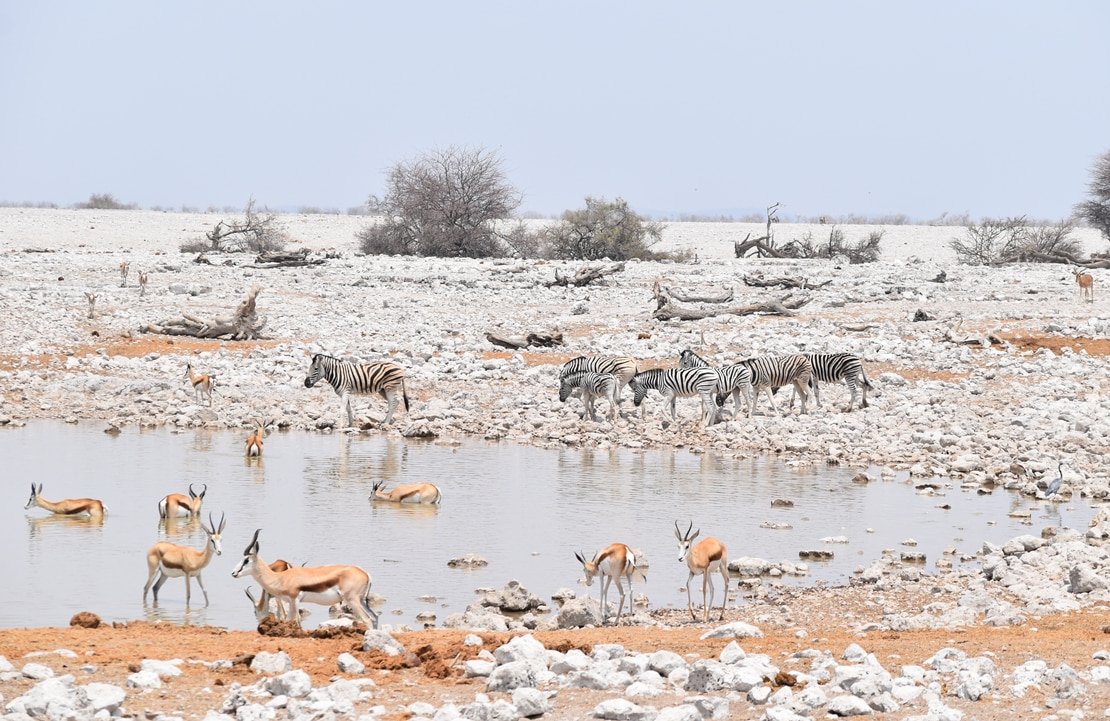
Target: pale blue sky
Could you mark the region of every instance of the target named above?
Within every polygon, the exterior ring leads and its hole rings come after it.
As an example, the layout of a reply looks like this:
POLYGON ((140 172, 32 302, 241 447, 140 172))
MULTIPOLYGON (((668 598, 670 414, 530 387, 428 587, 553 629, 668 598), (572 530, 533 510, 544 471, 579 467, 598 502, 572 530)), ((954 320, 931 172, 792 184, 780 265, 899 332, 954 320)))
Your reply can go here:
POLYGON ((526 195, 521 210, 549 214, 583 206, 585 196, 622 197, 643 214, 740 214, 781 200, 788 215, 905 213, 923 221, 945 212, 1058 219, 1084 198, 1094 158, 1110 150, 1110 3, 1100 0, 1069 2, 496 2, 31 2, 0 0, 0 202, 49 201, 68 206, 100 191, 143 206, 242 206, 250 196, 274 210, 317 205, 345 210, 384 190, 384 169, 424 151, 455 145, 495 149, 503 159, 509 180, 526 195))

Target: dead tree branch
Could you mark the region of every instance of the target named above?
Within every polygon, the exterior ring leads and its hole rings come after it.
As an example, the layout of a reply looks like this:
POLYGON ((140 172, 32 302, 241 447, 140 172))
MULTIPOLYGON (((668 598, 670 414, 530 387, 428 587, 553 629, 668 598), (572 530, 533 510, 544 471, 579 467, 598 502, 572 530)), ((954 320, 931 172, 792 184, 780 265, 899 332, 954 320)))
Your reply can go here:
POLYGON ((781 298, 774 298, 755 304, 722 308, 701 308, 682 306, 664 296, 660 296, 662 302, 659 308, 653 313, 653 317, 659 320, 697 320, 720 315, 735 315, 740 316, 756 314, 788 316, 794 316, 793 310, 800 308, 809 302, 811 298, 798 298, 793 300, 790 294, 781 298))
POLYGON ((604 266, 583 266, 576 271, 573 276, 562 276, 558 268, 555 269, 555 279, 546 283, 546 287, 559 286, 574 286, 579 287, 587 285, 603 277, 623 270, 625 266, 624 261, 604 266))
POLYGON ((831 283, 831 279, 821 283, 811 283, 808 279, 802 278, 779 278, 765 279, 761 274, 756 276, 748 275, 743 278, 746 285, 754 287, 777 287, 807 289, 819 289, 831 283))
POLYGON ((704 303, 715 304, 726 303, 732 301, 734 297, 734 292, 731 288, 718 295, 691 295, 679 290, 660 285, 656 283, 653 296, 657 298, 661 295, 665 295, 676 301, 686 303, 704 303))
POLYGON ((283 267, 296 267, 325 264, 325 258, 309 258, 309 249, 305 248, 295 252, 262 252, 255 259, 253 267, 264 269, 283 267))
POLYGON ((522 349, 531 346, 550 347, 564 344, 562 333, 529 333, 522 337, 518 336, 512 337, 498 335, 488 331, 485 336, 488 341, 495 345, 512 349, 522 349))
POLYGON ((219 338, 227 336, 232 340, 253 340, 261 337, 260 333, 266 322, 266 318, 257 316, 256 299, 262 288, 256 283, 231 317, 217 317, 212 320, 205 320, 192 314, 183 312, 181 318, 165 320, 140 327, 139 332, 189 336, 200 338, 219 338))

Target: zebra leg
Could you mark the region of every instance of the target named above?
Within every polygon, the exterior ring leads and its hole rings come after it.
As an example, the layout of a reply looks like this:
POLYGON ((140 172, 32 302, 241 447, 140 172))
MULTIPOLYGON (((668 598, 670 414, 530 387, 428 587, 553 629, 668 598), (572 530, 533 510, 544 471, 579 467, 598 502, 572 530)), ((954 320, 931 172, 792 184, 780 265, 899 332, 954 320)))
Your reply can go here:
POLYGON ((821 407, 821 404, 819 396, 819 384, 816 377, 812 377, 809 383, 810 387, 812 390, 815 403, 817 407, 821 407))
POLYGON ((677 424, 676 409, 677 392, 676 394, 673 390, 669 390, 664 393, 664 401, 669 402, 670 412, 673 421, 677 424))
POLYGON ((596 396, 588 390, 584 390, 584 401, 586 412, 586 417, 591 421, 596 422, 597 419, 594 405, 596 396))
POLYGON ((844 380, 850 391, 850 400, 846 412, 851 412, 857 395, 855 378, 847 375, 844 380))
POLYGON ((707 394, 701 394, 701 398, 703 411, 703 422, 705 427, 715 424, 717 420, 717 408, 715 398, 715 390, 707 394))
POLYGON ((807 414, 806 405, 808 393, 807 393, 805 384, 801 384, 797 381, 794 381, 793 386, 797 391, 801 399, 801 407, 800 414, 807 414))
MULTIPOLYGON (((766 385, 768 386, 763 386, 763 389, 766 393, 771 407, 773 412, 777 415, 778 412, 773 400, 773 393, 770 385, 766 385)), ((759 390, 756 390, 756 398, 758 399, 759 390)))
POLYGON ((392 424, 393 417, 395 410, 398 406, 400 401, 397 388, 391 388, 386 394, 386 398, 388 402, 388 410, 382 425, 388 425, 392 424))

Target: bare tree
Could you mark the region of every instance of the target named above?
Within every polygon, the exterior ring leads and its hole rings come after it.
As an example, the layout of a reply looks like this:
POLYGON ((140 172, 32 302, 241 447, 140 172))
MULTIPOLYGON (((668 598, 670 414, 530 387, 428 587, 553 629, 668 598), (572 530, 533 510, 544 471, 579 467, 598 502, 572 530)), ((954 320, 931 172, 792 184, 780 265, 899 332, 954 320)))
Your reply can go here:
POLYGON ((1074 211, 1076 215, 1098 229, 1104 238, 1110 242, 1110 150, 1096 160, 1091 170, 1092 179, 1088 187, 1090 199, 1076 205, 1074 211))
POLYGON ((1056 225, 1029 225, 1025 216, 1000 219, 984 218, 979 225, 969 225, 964 239, 953 238, 948 245, 956 251, 958 262, 971 265, 998 265, 1015 262, 1046 262, 1084 264, 1080 259, 1082 250, 1080 242, 1070 236, 1075 228, 1072 222, 1065 220, 1056 225))
POLYGON ((222 220, 210 231, 205 234, 205 239, 184 244, 180 247, 182 252, 268 252, 282 251, 289 237, 275 214, 267 211, 261 216, 255 209, 255 200, 252 196, 245 207, 243 220, 226 222, 222 220))
POLYGON ((520 205, 523 196, 506 180, 502 159, 493 151, 452 146, 444 150, 436 150, 396 164, 387 173, 387 190, 383 199, 371 196, 368 203, 371 212, 385 216, 383 220, 357 233, 363 252, 375 254, 401 254, 446 257, 488 257, 507 253, 507 246, 497 231, 497 221, 508 218, 520 205))

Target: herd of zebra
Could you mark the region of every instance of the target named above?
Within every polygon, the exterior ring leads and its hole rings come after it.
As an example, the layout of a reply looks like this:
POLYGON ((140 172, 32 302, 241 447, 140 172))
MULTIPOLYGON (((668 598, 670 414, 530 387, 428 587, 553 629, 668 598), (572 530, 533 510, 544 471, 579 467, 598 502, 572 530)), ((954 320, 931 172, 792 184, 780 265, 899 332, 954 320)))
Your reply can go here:
MULTIPOLYGON (((609 418, 616 418, 622 388, 627 385, 634 393, 634 404, 644 417, 646 408, 642 405, 648 390, 660 391, 669 407, 672 420, 677 420, 675 407, 677 398, 699 396, 702 404, 701 425, 708 426, 720 421, 720 410, 731 393, 734 405, 733 416, 739 416, 742 395, 750 419, 761 392, 765 393, 772 410, 777 413, 773 395, 779 387, 792 386, 791 409, 796 395, 800 397, 801 413, 805 414, 808 396, 812 391, 816 404, 821 407, 819 384, 845 382, 852 395, 846 409, 850 411, 855 404, 858 386, 861 393, 861 407, 868 407, 867 390, 872 387, 859 356, 847 353, 803 353, 755 357, 717 368, 690 350, 683 350, 677 368, 653 368, 640 371, 636 360, 630 357, 580 356, 567 361, 560 369, 560 400, 564 402, 574 394, 582 398, 588 419, 596 421, 595 400, 602 397, 609 401, 609 418)), ((392 423, 394 412, 403 399, 406 412, 409 408, 403 367, 391 362, 355 363, 322 354, 315 354, 304 384, 310 388, 323 379, 340 397, 349 425, 354 425, 350 396, 378 394, 388 401, 388 409, 383 425, 392 423)))
POLYGON ((649 388, 660 392, 670 409, 671 419, 677 421, 675 407, 677 398, 699 396, 702 404, 701 424, 706 427, 720 420, 720 410, 731 393, 734 405, 733 416, 739 415, 741 395, 745 400, 748 418, 752 417, 760 393, 765 392, 773 412, 778 412, 772 395, 779 387, 792 386, 791 409, 796 395, 801 397, 801 413, 805 414, 808 394, 810 390, 820 408, 819 383, 845 382, 852 394, 846 410, 850 411, 856 400, 858 384, 862 393, 861 407, 868 407, 866 393, 871 386, 859 357, 848 353, 806 353, 755 357, 717 368, 690 350, 683 350, 677 367, 639 370, 637 361, 631 357, 582 356, 566 361, 560 372, 560 400, 564 402, 573 395, 581 395, 589 419, 596 420, 595 399, 606 398, 610 405, 608 417, 615 418, 622 388, 625 384, 634 392, 634 405, 641 408, 641 418, 646 411, 642 404, 649 388))

